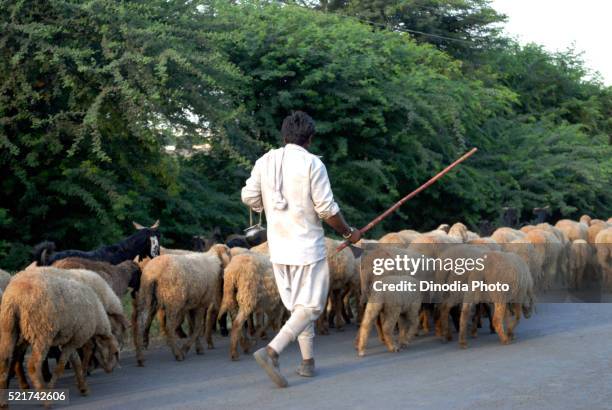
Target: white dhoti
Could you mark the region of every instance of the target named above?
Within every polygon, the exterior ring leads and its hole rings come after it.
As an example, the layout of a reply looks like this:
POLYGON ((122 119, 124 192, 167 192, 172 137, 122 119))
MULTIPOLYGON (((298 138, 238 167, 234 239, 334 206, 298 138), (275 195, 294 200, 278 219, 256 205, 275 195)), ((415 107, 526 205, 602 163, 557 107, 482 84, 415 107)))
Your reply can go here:
POLYGON ((322 312, 326 303, 329 287, 329 271, 327 259, 324 258, 314 263, 302 266, 273 264, 274 274, 283 305, 292 313, 290 317, 281 329, 276 337, 270 342, 269 346, 279 353, 291 342, 297 339, 299 343, 303 359, 311 359, 313 354, 314 322, 322 312))

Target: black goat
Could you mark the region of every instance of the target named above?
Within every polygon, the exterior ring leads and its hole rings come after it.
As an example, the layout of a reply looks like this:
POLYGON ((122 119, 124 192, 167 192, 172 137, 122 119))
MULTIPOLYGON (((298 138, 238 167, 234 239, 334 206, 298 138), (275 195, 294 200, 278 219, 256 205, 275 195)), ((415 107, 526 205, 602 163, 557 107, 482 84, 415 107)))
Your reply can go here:
POLYGON ((127 260, 133 260, 137 255, 141 258, 149 257, 153 258, 159 255, 160 249, 160 245, 159 220, 152 227, 144 227, 134 222, 137 231, 127 238, 115 244, 101 247, 92 251, 70 250, 55 252, 55 243, 46 241, 35 246, 33 253, 34 258, 39 266, 48 266, 59 260, 69 257, 78 257, 98 261, 106 262, 115 265, 127 260))

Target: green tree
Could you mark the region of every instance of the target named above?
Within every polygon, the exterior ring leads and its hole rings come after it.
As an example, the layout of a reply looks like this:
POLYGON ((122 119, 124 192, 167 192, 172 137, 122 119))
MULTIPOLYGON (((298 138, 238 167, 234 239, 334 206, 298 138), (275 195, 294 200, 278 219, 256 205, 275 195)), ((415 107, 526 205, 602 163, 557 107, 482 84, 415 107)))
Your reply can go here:
MULTIPOLYGON (((0 1, 0 183, 1 199, 0 234, 4 245, 0 244, 0 257, 7 256, 7 249, 18 243, 31 244, 45 238, 55 239, 61 247, 91 247, 118 239, 129 230, 130 220, 151 221, 157 218, 167 199, 178 194, 180 169, 177 160, 163 153, 162 148, 169 136, 190 141, 201 140, 207 132, 221 128, 235 116, 237 108, 229 96, 240 89, 241 75, 215 46, 210 13, 191 1, 114 1, 108 0, 56 1, 0 1)), ((23 251, 6 262, 14 267, 23 262, 23 251)))

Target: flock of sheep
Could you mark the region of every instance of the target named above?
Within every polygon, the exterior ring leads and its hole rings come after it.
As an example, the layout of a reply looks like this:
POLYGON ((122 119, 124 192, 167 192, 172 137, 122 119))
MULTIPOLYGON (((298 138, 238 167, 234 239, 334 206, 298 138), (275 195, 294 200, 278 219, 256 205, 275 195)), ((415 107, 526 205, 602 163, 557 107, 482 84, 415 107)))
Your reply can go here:
MULTIPOLYGON (((29 388, 31 382, 36 389, 52 389, 68 362, 73 368, 79 390, 84 395, 88 393, 86 376, 93 367, 99 366, 109 373, 117 365, 121 348, 130 329, 138 364, 143 367, 152 322, 156 318, 175 359, 181 361, 195 344, 196 354, 204 354, 203 338, 211 349, 217 320, 231 316, 230 358, 237 361, 240 350, 247 352, 261 339, 280 327, 287 315, 277 290, 267 247, 265 243, 249 249, 216 244, 201 252, 162 248, 159 257, 127 260, 115 265, 82 257, 69 257, 53 261, 52 266, 31 266, 12 276, 0 270, 0 388, 8 388, 10 377, 15 376, 22 389, 29 388), (131 323, 126 319, 121 301, 130 291, 133 305, 131 323), (27 364, 27 378, 23 365, 29 348, 31 352, 27 364), (49 368, 50 358, 57 361, 52 372, 49 368)), ((397 292, 374 295, 370 288, 374 277, 348 249, 335 253, 340 241, 326 238, 330 276, 328 305, 316 324, 318 333, 327 334, 331 325, 339 330, 352 319, 360 324, 355 344, 359 356, 365 355, 369 331, 375 325, 380 339, 393 353, 404 347, 420 332, 427 334, 433 322, 436 335, 444 341, 453 339, 448 323, 451 318, 459 332, 459 345, 466 347, 466 335, 470 326, 473 337, 487 314, 491 331, 497 332, 502 344, 510 343, 521 315, 528 317, 532 313, 535 293, 559 282, 577 287, 588 275, 599 277, 604 286, 612 286, 612 218, 605 221, 584 216, 578 221, 560 220, 553 226, 547 223, 524 226, 520 230, 504 227, 498 229, 489 237, 482 237, 468 230, 464 224, 443 225, 427 234, 409 230, 386 234, 377 241, 364 239, 361 243, 382 243, 390 245, 376 248, 366 258, 387 254, 424 255, 443 258, 461 255, 486 256, 490 259, 484 272, 468 271, 461 280, 479 279, 492 283, 502 278, 513 285, 512 302, 495 296, 481 299, 459 292, 451 292, 438 304, 425 303, 427 295, 416 292, 397 292)), ((419 274, 413 276, 397 272, 381 277, 385 282, 420 280, 419 274)), ((441 272, 435 272, 437 281, 452 280, 441 272)))

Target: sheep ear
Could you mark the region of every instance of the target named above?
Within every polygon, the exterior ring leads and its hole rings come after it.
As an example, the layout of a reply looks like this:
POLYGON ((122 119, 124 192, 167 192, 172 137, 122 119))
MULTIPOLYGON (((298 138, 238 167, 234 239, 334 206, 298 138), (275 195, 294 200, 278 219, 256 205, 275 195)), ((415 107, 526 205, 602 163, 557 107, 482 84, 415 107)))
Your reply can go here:
POLYGON ((160 224, 160 220, 159 219, 149 228, 154 229, 158 229, 160 224))
POLYGON ((138 230, 145 229, 143 228, 145 227, 140 224, 134 221, 132 222, 134 227, 138 230))

